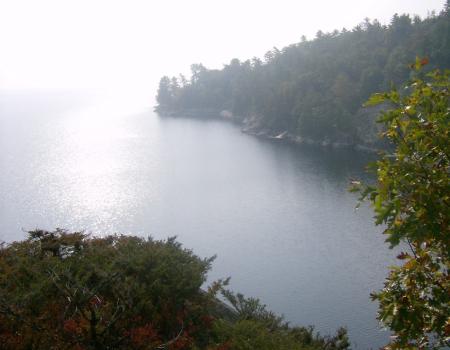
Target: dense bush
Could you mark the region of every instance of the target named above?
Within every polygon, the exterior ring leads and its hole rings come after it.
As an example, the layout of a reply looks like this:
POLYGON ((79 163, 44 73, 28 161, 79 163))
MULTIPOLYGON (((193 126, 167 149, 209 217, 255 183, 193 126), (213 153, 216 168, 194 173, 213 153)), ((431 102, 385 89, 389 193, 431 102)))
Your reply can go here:
POLYGON ((173 238, 163 242, 123 236, 111 236, 103 238, 90 238, 80 233, 68 233, 57 229, 57 232, 32 231, 28 240, 5 246, 0 252, 0 337, 2 345, 11 348, 63 348, 69 346, 76 348, 144 348, 155 347, 175 339, 174 347, 201 340, 197 333, 205 334, 204 329, 209 321, 205 316, 205 297, 197 293, 204 280, 212 259, 201 260, 189 251, 181 249, 180 245, 173 238))
POLYGON ((237 319, 232 322, 223 319, 219 320, 215 323, 215 335, 219 342, 226 345, 219 348, 243 350, 250 350, 254 349, 265 350, 270 350, 274 349, 281 350, 321 349, 338 350, 348 349, 350 345, 345 329, 341 328, 334 337, 323 337, 318 334, 314 334, 314 327, 291 327, 280 317, 269 311, 257 299, 251 298, 246 298, 240 294, 235 294, 226 290, 222 290, 222 294, 236 312, 237 319))
POLYGON ((30 232, 27 240, 3 245, 0 250, 0 344, 2 349, 243 349, 346 349, 346 332, 341 330, 335 338, 323 338, 314 334, 311 328, 291 328, 278 317, 266 311, 257 300, 244 298, 225 291, 223 281, 214 282, 206 292, 201 290, 213 259, 201 259, 185 249, 173 238, 163 241, 127 236, 90 237, 78 232, 71 233, 61 230, 50 232, 38 230, 30 232), (218 301, 216 296, 221 290, 236 310, 218 301))

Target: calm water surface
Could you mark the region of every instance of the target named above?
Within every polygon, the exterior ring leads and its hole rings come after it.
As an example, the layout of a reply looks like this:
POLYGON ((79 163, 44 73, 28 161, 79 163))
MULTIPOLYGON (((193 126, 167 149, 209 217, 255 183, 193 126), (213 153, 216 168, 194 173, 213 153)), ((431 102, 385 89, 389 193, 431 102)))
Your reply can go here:
POLYGON ((372 213, 366 208, 354 211, 356 196, 347 192, 348 178, 362 176, 367 156, 353 152, 289 146, 255 138, 241 133, 237 127, 226 122, 185 119, 159 118, 149 110, 131 111, 132 104, 119 99, 101 100, 71 93, 2 93, 0 99, 0 240, 11 241, 25 237, 24 231, 35 228, 53 229, 59 227, 102 234, 119 232, 153 236, 160 239, 177 234, 180 241, 201 256, 218 255, 209 279, 232 276, 231 288, 250 296, 258 297, 273 310, 284 315, 293 324, 314 324, 321 333, 330 333, 342 325, 348 327, 353 347, 358 349, 377 348, 387 340, 388 334, 380 330, 375 319, 376 305, 370 302, 369 293, 381 286, 394 253, 385 246, 379 229, 372 226, 372 213))

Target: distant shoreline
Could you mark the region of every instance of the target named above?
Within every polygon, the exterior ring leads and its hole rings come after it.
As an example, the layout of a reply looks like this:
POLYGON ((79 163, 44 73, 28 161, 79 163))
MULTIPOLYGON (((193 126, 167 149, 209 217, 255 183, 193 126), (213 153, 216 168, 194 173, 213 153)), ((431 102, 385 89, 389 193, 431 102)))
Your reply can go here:
POLYGON ((316 140, 312 138, 303 137, 284 131, 274 131, 266 128, 260 127, 255 116, 247 117, 235 116, 229 110, 206 109, 193 109, 173 110, 163 109, 157 106, 153 110, 161 117, 190 118, 204 120, 211 119, 228 121, 239 125, 242 133, 249 135, 278 142, 283 142, 298 145, 302 145, 315 146, 324 148, 341 149, 351 149, 362 152, 374 154, 380 151, 380 149, 372 145, 357 143, 333 141, 329 140, 316 140))

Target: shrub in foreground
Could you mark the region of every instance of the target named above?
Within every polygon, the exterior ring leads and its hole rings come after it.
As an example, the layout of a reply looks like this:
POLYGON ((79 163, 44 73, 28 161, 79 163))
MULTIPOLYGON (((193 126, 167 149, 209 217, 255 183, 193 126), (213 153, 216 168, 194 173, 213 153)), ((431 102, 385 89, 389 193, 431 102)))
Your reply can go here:
POLYGON ((225 281, 213 282, 206 292, 201 290, 213 258, 202 259, 185 249, 173 238, 163 241, 127 236, 90 237, 80 232, 70 233, 59 229, 53 232, 37 230, 30 232, 27 240, 2 245, 0 249, 0 342, 2 349, 220 349, 342 349, 349 347, 345 331, 340 330, 335 338, 324 338, 314 333, 311 328, 291 328, 278 317, 269 312, 256 299, 248 299, 224 290, 225 281), (223 292, 235 311, 218 301, 216 295, 223 292))

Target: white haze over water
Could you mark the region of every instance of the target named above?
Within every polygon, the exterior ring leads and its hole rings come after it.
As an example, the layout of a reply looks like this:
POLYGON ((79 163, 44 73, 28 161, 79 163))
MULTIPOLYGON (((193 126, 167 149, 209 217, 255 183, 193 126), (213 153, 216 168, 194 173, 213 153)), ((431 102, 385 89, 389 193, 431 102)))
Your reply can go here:
POLYGON ((52 0, 0 0, 0 89, 106 89, 115 96, 129 96, 148 105, 152 104, 159 78, 163 75, 176 75, 181 72, 188 75, 190 64, 200 62, 209 68, 219 68, 233 58, 246 59, 255 56, 262 57, 265 52, 275 46, 279 48, 300 41, 302 34, 311 40, 319 29, 326 32, 345 27, 351 29, 366 17, 388 23, 394 13, 407 13, 425 16, 433 10, 438 12, 443 8, 444 0, 391 0, 291 1, 286 0, 268 1, 216 0, 170 1, 130 0, 124 1, 102 0, 78 0, 74 1, 52 0))

